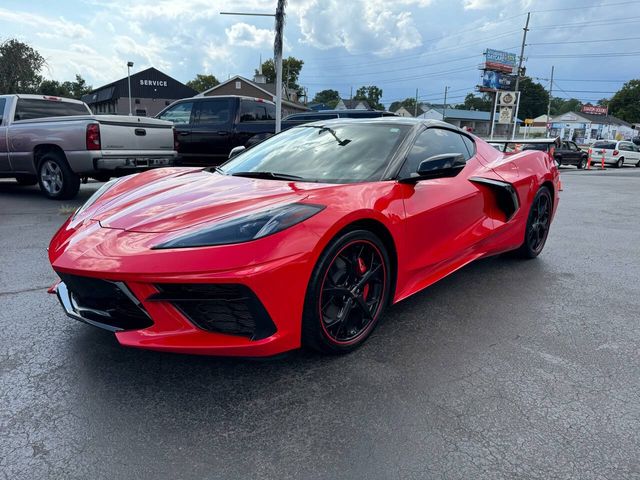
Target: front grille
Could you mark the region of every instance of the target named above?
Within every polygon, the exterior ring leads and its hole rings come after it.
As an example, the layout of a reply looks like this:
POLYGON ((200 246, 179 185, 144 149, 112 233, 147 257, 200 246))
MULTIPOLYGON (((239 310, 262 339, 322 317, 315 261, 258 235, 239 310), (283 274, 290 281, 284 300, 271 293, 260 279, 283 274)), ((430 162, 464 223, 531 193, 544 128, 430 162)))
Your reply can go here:
POLYGON ((245 336, 255 340, 265 338, 274 334, 276 329, 265 308, 251 289, 244 285, 236 284, 159 284, 155 286, 159 291, 148 298, 148 301, 156 301, 169 302, 179 309, 188 320, 198 327, 204 330, 234 335, 245 336))
POLYGON ((108 281, 94 278, 72 275, 57 272, 66 287, 68 295, 69 305, 64 304, 66 312, 75 318, 115 331, 141 329, 153 325, 152 321, 142 306, 123 283, 108 281))

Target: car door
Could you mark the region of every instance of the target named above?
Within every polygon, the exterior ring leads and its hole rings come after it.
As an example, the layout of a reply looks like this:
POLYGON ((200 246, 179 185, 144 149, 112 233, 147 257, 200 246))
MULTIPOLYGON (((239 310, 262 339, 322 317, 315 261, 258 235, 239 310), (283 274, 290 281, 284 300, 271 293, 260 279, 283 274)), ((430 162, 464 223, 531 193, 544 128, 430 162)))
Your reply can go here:
POLYGON ((576 164, 580 161, 582 156, 582 152, 575 142, 570 141, 566 143, 568 143, 570 159, 570 163, 575 164, 576 164))
POLYGON ((7 125, 9 120, 4 116, 4 112, 6 104, 6 98, 0 98, 0 172, 11 172, 11 166, 9 161, 8 146, 7 137, 8 129, 7 125))
POLYGON ((419 163, 433 156, 448 153, 462 153, 467 160, 465 167, 455 177, 428 179, 404 184, 408 191, 404 192, 406 248, 409 253, 408 263, 413 285, 426 286, 431 276, 465 262, 472 256, 479 243, 492 232, 494 224, 487 212, 483 187, 473 182, 469 181, 469 177, 482 174, 486 169, 475 154, 475 148, 472 141, 463 139, 462 135, 454 131, 440 128, 429 128, 419 135, 409 153, 400 173, 400 178, 406 178, 416 171, 419 163))
POLYGON ((213 97, 205 100, 196 102, 194 112, 194 121, 192 129, 189 155, 192 163, 200 165, 216 165, 227 159, 231 148, 232 133, 233 127, 234 99, 225 97, 213 97))
POLYGON ((190 101, 186 101, 172 105, 159 114, 157 118, 173 122, 178 140, 178 152, 180 156, 180 160, 184 162, 184 156, 191 155, 191 136, 193 125, 193 110, 194 102, 190 101))

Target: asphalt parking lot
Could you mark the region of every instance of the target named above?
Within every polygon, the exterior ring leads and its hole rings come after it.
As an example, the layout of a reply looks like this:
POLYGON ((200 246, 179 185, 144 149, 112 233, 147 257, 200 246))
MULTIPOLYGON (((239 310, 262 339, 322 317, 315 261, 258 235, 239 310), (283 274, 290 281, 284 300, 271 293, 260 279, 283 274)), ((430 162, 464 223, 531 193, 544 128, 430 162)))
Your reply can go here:
MULTIPOLYGON (((46 289, 55 279, 44 248, 65 217, 59 203, 44 199, 35 187, 19 187, 11 181, 0 181, 0 376, 0 470, 6 479, 237 479, 389 479, 393 478, 500 479, 638 479, 640 468, 640 167, 581 172, 572 167, 562 169, 563 190, 559 211, 541 258, 527 262, 504 255, 475 263, 389 310, 382 324, 363 348, 348 356, 329 358, 299 351, 268 362, 173 355, 121 348, 110 334, 68 319, 46 289)), ((100 184, 90 182, 69 207, 82 203, 100 184)))

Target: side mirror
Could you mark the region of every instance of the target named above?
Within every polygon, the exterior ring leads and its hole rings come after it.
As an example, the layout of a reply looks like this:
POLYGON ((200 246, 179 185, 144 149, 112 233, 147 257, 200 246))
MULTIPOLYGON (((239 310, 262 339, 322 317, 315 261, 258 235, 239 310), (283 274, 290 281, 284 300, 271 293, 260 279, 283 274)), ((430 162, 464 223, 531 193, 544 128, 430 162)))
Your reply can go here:
POLYGON ((455 176, 463 169, 466 164, 466 160, 463 154, 457 153, 447 153, 445 154, 435 155, 424 160, 420 163, 416 172, 418 177, 412 177, 416 180, 446 177, 451 177, 455 176))
POLYGON ((235 156, 247 149, 246 148, 245 146, 235 146, 230 152, 228 156, 228 159, 230 159, 235 156))

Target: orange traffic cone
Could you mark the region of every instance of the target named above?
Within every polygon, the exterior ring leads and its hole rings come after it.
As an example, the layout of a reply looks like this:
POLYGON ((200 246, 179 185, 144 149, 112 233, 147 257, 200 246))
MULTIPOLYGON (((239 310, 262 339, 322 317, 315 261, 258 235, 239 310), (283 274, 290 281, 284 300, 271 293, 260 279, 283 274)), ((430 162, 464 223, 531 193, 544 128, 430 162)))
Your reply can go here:
POLYGON ((592 159, 592 148, 589 148, 588 153, 587 167, 585 168, 590 171, 592 159))

